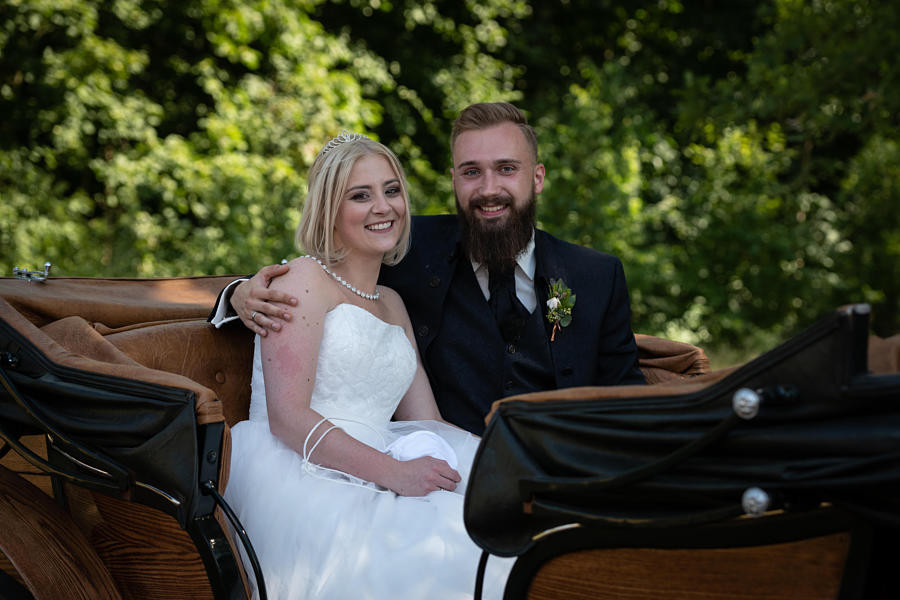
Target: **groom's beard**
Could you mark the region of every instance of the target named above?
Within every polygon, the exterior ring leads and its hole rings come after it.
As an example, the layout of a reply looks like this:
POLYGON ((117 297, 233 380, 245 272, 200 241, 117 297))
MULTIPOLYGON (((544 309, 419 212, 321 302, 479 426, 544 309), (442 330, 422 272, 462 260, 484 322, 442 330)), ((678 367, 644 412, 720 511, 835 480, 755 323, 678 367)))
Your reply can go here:
POLYGON ((536 217, 536 196, 533 187, 524 207, 517 208, 511 197, 498 198, 475 197, 471 199, 467 210, 462 209, 457 197, 457 208, 460 226, 461 240, 463 248, 471 260, 486 265, 491 272, 498 272, 514 267, 516 257, 528 244, 533 234, 536 217), (475 209, 481 205, 499 202, 505 201, 510 211, 503 223, 498 225, 480 220, 475 213, 475 209))

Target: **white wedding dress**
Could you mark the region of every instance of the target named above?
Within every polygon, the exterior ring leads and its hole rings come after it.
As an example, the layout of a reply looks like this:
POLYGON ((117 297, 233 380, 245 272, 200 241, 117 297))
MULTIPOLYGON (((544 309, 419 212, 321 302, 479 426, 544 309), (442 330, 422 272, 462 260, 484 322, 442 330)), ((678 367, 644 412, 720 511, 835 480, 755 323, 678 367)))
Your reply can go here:
MULTIPOLYGON (((269 432, 258 336, 254 358, 250 418, 233 427, 230 477, 225 496, 243 523, 260 561, 269 598, 308 600, 317 599, 465 599, 473 594, 480 549, 470 540, 463 523, 463 493, 479 438, 436 421, 391 422, 391 417, 414 376, 416 356, 402 328, 384 322, 360 307, 342 303, 326 315, 310 407, 359 440, 382 451, 400 436, 424 430, 439 434, 454 451, 462 481, 455 492, 436 491, 423 498, 403 497, 352 476, 315 466, 315 452, 308 453, 309 462, 269 432)), ((483 597, 500 599, 512 559, 489 558, 483 597)), ((314 440, 327 427, 320 426, 314 440)))

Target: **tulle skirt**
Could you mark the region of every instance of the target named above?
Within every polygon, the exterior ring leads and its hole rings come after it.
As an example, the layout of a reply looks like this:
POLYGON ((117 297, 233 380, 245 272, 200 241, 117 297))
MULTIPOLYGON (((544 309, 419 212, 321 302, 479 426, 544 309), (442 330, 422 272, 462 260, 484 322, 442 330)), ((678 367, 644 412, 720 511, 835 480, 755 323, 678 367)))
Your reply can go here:
MULTIPOLYGON (((337 600, 348 599, 459 599, 472 598, 480 549, 470 540, 463 523, 463 497, 478 439, 468 433, 435 421, 393 422, 380 434, 387 445, 402 435, 425 429, 438 434, 455 450, 462 482, 453 492, 439 490, 421 498, 403 497, 348 475, 315 467, 271 434, 266 421, 241 421, 232 430, 231 470, 225 496, 240 518, 259 558, 269 598, 337 600)), ((485 580, 483 598, 500 598, 513 560, 490 557, 485 580)))

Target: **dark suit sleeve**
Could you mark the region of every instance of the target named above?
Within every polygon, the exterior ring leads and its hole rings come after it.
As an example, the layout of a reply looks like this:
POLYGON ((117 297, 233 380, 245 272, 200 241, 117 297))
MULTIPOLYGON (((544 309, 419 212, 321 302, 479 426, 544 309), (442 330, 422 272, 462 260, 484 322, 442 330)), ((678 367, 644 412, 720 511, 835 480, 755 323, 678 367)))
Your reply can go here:
POLYGON ((615 268, 609 305, 601 326, 600 338, 604 341, 599 346, 598 367, 597 380, 606 385, 622 385, 645 384, 646 381, 639 367, 637 346, 631 325, 630 301, 623 266, 617 258, 615 268))
POLYGON ((212 323, 220 310, 224 310, 224 317, 230 317, 237 316, 233 308, 230 303, 231 297, 235 287, 233 284, 236 282, 246 280, 253 276, 248 274, 248 276, 236 279, 231 282, 224 288, 219 293, 211 312, 208 316, 207 321, 212 323))

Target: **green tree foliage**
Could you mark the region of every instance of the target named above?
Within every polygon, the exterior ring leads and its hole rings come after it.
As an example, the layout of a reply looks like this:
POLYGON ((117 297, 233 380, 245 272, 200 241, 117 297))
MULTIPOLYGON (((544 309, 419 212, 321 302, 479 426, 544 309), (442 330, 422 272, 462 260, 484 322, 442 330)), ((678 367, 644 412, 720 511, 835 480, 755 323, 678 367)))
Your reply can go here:
POLYGON ((53 262, 57 273, 125 276, 246 272, 294 253, 292 234, 302 208, 306 170, 321 144, 343 128, 361 130, 389 143, 407 167, 414 209, 421 213, 453 211, 447 140, 457 110, 473 101, 508 99, 524 108, 538 128, 548 181, 539 203, 540 225, 561 237, 621 256, 627 268, 637 330, 704 344, 760 350, 844 302, 872 302, 876 332, 887 336, 900 329, 898 160, 900 84, 897 65, 900 6, 873 0, 735 0, 727 3, 668 0, 198 0, 174 4, 157 0, 6 0, 0 14, 0 270, 53 262))
POLYGON ((543 225, 563 237, 622 255, 629 273, 637 328, 691 341, 765 347, 842 303, 857 301, 873 302, 875 330, 886 336, 900 329, 900 307, 896 279, 898 257, 893 233, 899 230, 896 190, 897 97, 896 35, 900 10, 891 3, 774 1, 717 3, 573 1, 536 4, 532 16, 507 25, 512 34, 503 55, 508 62, 528 65, 526 79, 516 83, 540 130, 549 182, 539 211, 543 225))
POLYGON ((181 3, 142 2, 138 0, 49 2, 17 0, 6 4, 2 11, 0 112, 5 115, 0 133, 0 193, 3 197, 0 253, 5 271, 14 263, 42 263, 46 256, 60 273, 100 275, 165 275, 245 271, 292 253, 292 231, 298 221, 305 188, 305 171, 324 140, 342 128, 367 131, 382 119, 382 107, 367 96, 366 87, 393 86, 389 72, 379 57, 350 49, 347 39, 328 33, 308 15, 313 3, 274 0, 254 3, 227 0, 181 3))
MULTIPOLYGON (((872 302, 874 330, 884 336, 900 331, 900 299, 896 274, 900 255, 894 240, 900 225, 895 149, 900 127, 900 73, 895 60, 900 44, 893 33, 900 24, 900 11, 895 4, 875 1, 841 2, 785 0, 760 8, 758 15, 767 26, 744 59, 745 69, 740 76, 711 79, 697 78, 685 89, 681 124, 683 129, 699 122, 704 129, 721 130, 721 123, 754 123, 784 139, 780 153, 785 161, 777 170, 782 207, 776 219, 766 220, 758 230, 790 226, 778 235, 778 270, 770 269, 776 284, 752 290, 775 310, 781 309, 787 328, 837 305, 852 301, 872 302)), ((753 319, 756 324, 770 328, 769 321, 753 319)), ((760 270, 772 264, 759 261, 760 270)))

